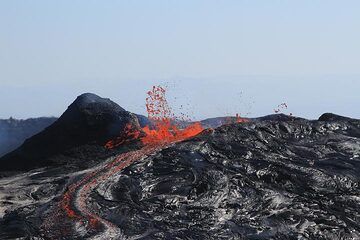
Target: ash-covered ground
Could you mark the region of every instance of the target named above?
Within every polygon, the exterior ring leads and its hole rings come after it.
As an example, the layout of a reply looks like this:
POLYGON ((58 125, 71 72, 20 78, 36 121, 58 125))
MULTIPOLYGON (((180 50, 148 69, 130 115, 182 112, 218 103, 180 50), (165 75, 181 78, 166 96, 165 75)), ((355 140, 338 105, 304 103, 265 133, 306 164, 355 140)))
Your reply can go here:
MULTIPOLYGON (((209 239, 360 239, 360 121, 331 114, 324 114, 317 120, 308 120, 280 115, 275 115, 240 123, 226 124, 220 127, 207 129, 195 137, 140 154, 142 146, 134 142, 111 151, 90 144, 73 147, 60 157, 52 157, 49 166, 44 159, 40 168, 34 168, 20 173, 5 171, 0 181, 0 239, 209 239), (75 214, 85 218, 81 221, 75 218, 63 219, 68 217, 60 212, 61 219, 53 217, 55 210, 72 184, 96 169, 96 176, 107 176, 100 168, 124 152, 133 160, 119 171, 88 188, 75 189, 69 203, 75 210, 75 214), (101 222, 90 230, 81 203, 86 203, 86 209, 92 209, 101 222), (52 164, 59 158, 67 167, 52 164), (78 199, 86 189, 87 199, 78 199), (136 159, 131 155, 132 151, 140 156, 136 159), (82 228, 79 221, 86 225, 82 228)), ((134 117, 116 107, 123 114, 133 121, 134 117)), ((16 155, 25 153, 17 150, 16 155)), ((31 146, 31 139, 26 143, 31 146)), ((37 159, 29 157, 33 162, 37 159)), ((56 133, 62 132, 57 128, 56 133)))

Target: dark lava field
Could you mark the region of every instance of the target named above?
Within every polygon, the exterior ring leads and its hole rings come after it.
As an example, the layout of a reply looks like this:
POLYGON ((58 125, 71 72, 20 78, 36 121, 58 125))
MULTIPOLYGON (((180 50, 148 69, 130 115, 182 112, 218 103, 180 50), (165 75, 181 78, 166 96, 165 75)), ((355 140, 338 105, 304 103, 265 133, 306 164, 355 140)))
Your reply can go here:
POLYGON ((87 95, 77 99, 57 121, 41 133, 29 139, 18 149, 0 159, 0 239, 228 239, 360 239, 360 120, 325 113, 316 121, 282 115, 273 115, 238 123, 219 124, 219 119, 206 121, 206 128, 200 134, 182 141, 151 147, 144 146, 136 141, 129 141, 113 149, 103 148, 105 140, 115 137, 113 132, 103 132, 114 128, 114 122, 123 126, 129 122, 139 129, 146 119, 127 112, 109 100, 87 95), (60 142, 70 138, 69 145, 60 142), (26 159, 34 164, 22 164, 26 159), (61 144, 60 148, 50 144, 61 144))

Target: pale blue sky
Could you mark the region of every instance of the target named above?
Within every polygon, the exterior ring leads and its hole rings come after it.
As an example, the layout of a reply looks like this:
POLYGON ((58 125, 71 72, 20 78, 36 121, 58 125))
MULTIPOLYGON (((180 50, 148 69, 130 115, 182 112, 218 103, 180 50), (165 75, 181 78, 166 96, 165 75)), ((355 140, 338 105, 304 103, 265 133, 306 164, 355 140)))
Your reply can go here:
POLYGON ((334 112, 360 118, 360 13, 360 0, 288 0, 252 0, 214 1, 208 0, 118 1, 64 0, 60 1, 36 0, 0 0, 0 118, 14 117, 21 118, 40 116, 59 116, 77 95, 83 92, 93 92, 112 99, 128 110, 144 113, 145 92, 153 84, 161 83, 168 85, 171 102, 177 111, 183 111, 197 118, 239 113, 258 116, 272 113, 278 103, 287 102, 291 113, 310 118, 316 118, 323 112, 334 112))

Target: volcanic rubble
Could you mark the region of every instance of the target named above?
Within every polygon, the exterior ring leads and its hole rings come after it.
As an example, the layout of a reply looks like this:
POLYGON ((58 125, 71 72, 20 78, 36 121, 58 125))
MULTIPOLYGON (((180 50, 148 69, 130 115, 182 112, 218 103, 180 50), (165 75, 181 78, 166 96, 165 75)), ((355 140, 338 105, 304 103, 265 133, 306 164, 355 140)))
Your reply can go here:
MULTIPOLYGON (((210 128, 187 140, 171 144, 157 152, 137 161, 112 178, 97 187, 87 201, 98 206, 100 216, 119 227, 127 238, 132 239, 360 239, 360 120, 352 119, 331 114, 324 114, 317 120, 309 120, 281 115, 274 115, 242 123, 225 124, 214 129, 210 128)), ((95 107, 97 115, 91 110, 92 119, 87 118, 90 109, 76 101, 60 119, 41 133, 30 139, 19 149, 0 160, 2 170, 30 170, 0 178, 0 239, 29 238, 42 238, 41 229, 44 213, 55 204, 72 178, 81 175, 86 168, 98 164, 106 158, 134 148, 142 148, 139 144, 130 143, 115 150, 102 149, 99 144, 112 137, 129 121, 138 127, 138 121, 135 116, 114 105, 104 109, 110 103, 86 94, 81 101, 95 107), (43 157, 52 161, 35 163, 32 169, 27 164, 25 169, 14 169, 16 165, 23 164, 23 157, 32 164, 43 157), (75 161, 78 167, 65 170, 58 164, 54 164, 60 153, 62 162, 68 165, 75 161), (93 151, 83 152, 84 146, 92 146, 93 151), (48 150, 38 153, 34 152, 43 146, 48 150), (3 165, 9 161, 13 161, 11 169, 3 165), (98 145, 91 145, 95 140, 98 145)), ((69 239, 82 239, 75 235, 69 239)))

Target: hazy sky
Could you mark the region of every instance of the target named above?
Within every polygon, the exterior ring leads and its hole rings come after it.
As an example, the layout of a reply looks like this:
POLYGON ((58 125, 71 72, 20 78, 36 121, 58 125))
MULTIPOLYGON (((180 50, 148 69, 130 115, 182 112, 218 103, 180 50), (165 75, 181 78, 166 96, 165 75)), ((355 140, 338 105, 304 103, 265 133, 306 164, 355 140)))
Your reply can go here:
POLYGON ((16 117, 21 118, 41 116, 59 116, 78 95, 84 92, 93 92, 112 99, 128 110, 143 113, 145 93, 152 85, 160 83, 168 86, 168 95, 176 111, 182 111, 197 118, 239 113, 250 116, 258 116, 273 113, 273 109, 282 102, 288 103, 288 111, 303 117, 316 118, 323 112, 334 112, 360 118, 360 1, 356 0, 270 0, 250 0, 216 1, 206 0, 98 1, 84 0, 40 1, 0 0, 0 118, 16 117))

